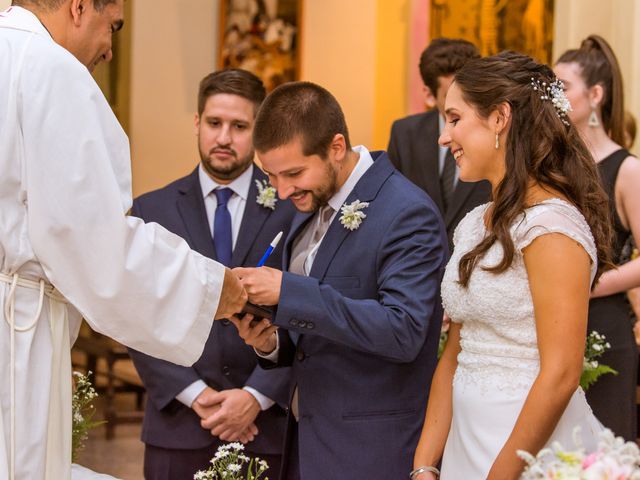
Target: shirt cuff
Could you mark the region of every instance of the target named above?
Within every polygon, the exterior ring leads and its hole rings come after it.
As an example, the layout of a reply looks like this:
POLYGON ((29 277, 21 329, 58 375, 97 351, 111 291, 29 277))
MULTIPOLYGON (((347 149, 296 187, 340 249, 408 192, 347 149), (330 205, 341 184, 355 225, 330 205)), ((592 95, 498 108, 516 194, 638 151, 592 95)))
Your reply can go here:
POLYGON ((243 389, 253 395, 259 404, 262 411, 264 411, 268 409, 276 403, 271 399, 262 394, 253 388, 246 385, 243 389))
POLYGON ((191 408, 194 402, 199 395, 207 388, 207 384, 202 380, 197 380, 180 392, 175 398, 189 408, 191 408))
POLYGON ((272 362, 277 363, 278 359, 279 345, 279 336, 276 331, 274 333, 276 336, 276 345, 275 349, 271 352, 267 354, 259 350, 254 348, 255 353, 261 358, 268 360, 272 362))

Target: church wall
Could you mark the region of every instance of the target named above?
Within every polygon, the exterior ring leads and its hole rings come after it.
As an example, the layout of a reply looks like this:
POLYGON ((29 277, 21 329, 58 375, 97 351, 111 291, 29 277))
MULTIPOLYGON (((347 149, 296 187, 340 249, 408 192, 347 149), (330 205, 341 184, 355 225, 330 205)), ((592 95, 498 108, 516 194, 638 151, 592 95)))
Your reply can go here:
POLYGON ((376 40, 376 9, 371 8, 372 0, 326 0, 320 1, 304 0, 302 29, 301 79, 318 83, 332 92, 343 108, 350 131, 351 143, 371 146, 374 113, 376 40))
POLYGON ((198 82, 215 68, 218 21, 217 3, 210 0, 189 0, 187 9, 186 2, 174 0, 131 0, 132 4, 132 18, 127 20, 132 27, 130 136, 132 147, 132 166, 134 195, 158 188, 191 171, 199 161, 194 126, 194 116, 196 111, 198 82))

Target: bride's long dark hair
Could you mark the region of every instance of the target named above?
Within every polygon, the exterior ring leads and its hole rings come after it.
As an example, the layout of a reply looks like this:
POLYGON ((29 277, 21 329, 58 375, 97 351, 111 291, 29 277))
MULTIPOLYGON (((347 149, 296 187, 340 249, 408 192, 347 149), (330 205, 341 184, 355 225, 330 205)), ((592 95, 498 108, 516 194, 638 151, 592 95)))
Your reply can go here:
POLYGON ((488 271, 499 273, 509 268, 513 261, 515 249, 510 230, 515 221, 525 211, 527 190, 532 180, 542 186, 560 192, 582 212, 590 228, 596 243, 598 259, 598 276, 611 265, 611 253, 612 232, 608 199, 600 183, 595 163, 589 151, 573 125, 563 123, 551 101, 541 98, 541 91, 532 89, 532 80, 549 85, 555 78, 551 69, 527 56, 513 52, 503 52, 498 55, 469 61, 456 74, 454 80, 466 102, 473 106, 482 118, 486 118, 502 104, 509 103, 511 110, 511 125, 506 138, 505 176, 494 190, 494 202, 488 223, 488 234, 476 247, 462 257, 459 264, 459 282, 467 287, 472 272, 483 255, 498 241, 502 246, 503 258, 497 265, 482 267, 488 271))

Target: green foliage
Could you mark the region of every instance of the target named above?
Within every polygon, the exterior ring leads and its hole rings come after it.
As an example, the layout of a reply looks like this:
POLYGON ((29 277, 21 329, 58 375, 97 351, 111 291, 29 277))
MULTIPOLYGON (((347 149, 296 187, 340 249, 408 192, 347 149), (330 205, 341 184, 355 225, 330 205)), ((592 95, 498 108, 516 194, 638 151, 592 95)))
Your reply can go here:
POLYGON ((587 335, 583 367, 583 371, 580 380, 580 385, 585 391, 597 381, 600 376, 611 373, 617 375, 617 371, 606 365, 600 363, 597 359, 612 346, 606 340, 605 336, 600 334, 596 330, 587 335))
MULTIPOLYGON (((94 421, 95 408, 92 404, 93 400, 98 396, 93 386, 86 375, 78 372, 74 372, 75 388, 72 399, 72 461, 75 462, 80 451, 84 448, 84 444, 88 436, 90 430, 107 422, 103 421, 94 421)), ((92 374, 89 371, 87 375, 92 374)))
POLYGON ((609 373, 616 375, 619 373, 610 367, 606 365, 599 364, 596 368, 583 368, 580 380, 580 386, 585 390, 595 383, 600 376, 609 373))
POLYGON ((447 342, 448 338, 448 332, 444 331, 442 331, 440 335, 437 357, 437 359, 441 357, 447 342))

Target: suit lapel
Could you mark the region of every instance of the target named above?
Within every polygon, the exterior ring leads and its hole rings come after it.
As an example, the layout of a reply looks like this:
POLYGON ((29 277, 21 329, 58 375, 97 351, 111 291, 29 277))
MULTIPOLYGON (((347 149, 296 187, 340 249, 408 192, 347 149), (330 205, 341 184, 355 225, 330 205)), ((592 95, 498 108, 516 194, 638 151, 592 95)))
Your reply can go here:
POLYGON ((438 113, 435 110, 434 113, 429 119, 425 132, 416 136, 419 140, 419 144, 416 150, 416 155, 420 160, 420 164, 422 168, 425 185, 425 190, 429 193, 441 212, 444 212, 444 206, 440 184, 440 171, 439 164, 440 152, 438 143, 439 131, 438 113))
POLYGON ((456 217, 457 214, 464 205, 467 199, 477 184, 477 182, 465 182, 458 180, 457 184, 452 197, 452 201, 450 206, 447 210, 445 217, 445 225, 448 230, 451 223, 456 217))
MULTIPOLYGON (((350 203, 356 200, 364 202, 372 202, 376 197, 379 190, 390 175, 394 172, 394 168, 389 161, 385 153, 377 152, 371 152, 374 163, 358 182, 353 190, 349 195, 344 203, 350 203)), ((319 248, 311 269, 310 276, 320 279, 324 278, 329 265, 340 247, 349 234, 353 234, 357 231, 350 231, 341 224, 339 218, 342 213, 338 212, 332 222, 319 248)))
POLYGON ((209 258, 216 259, 215 250, 210 230, 198 175, 198 168, 189 176, 189 181, 185 188, 180 190, 180 195, 176 202, 178 211, 182 219, 192 245, 195 250, 209 258))
MULTIPOLYGON (((268 217, 273 211, 260 205, 255 201, 258 194, 258 190, 255 184, 256 180, 266 180, 266 177, 255 164, 244 212, 235 247, 232 254, 232 266, 241 266, 245 260, 259 233, 268 217)), ((264 245, 265 251, 268 245, 264 245)))
POLYGON ((313 217, 313 213, 304 213, 298 212, 293 218, 290 230, 284 244, 283 253, 283 270, 288 270, 293 242, 299 235, 309 220, 313 217))

